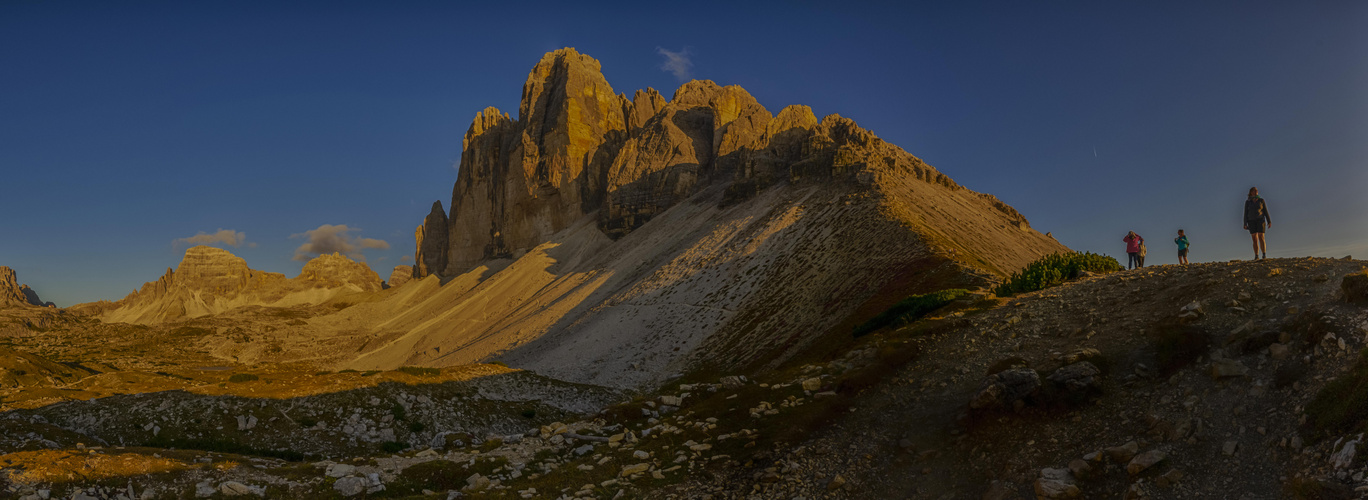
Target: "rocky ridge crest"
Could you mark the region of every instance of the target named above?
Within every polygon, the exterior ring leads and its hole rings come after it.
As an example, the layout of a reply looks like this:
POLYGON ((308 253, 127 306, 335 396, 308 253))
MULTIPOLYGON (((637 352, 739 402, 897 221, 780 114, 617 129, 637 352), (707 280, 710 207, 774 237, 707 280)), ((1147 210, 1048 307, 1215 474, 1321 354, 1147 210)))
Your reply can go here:
POLYGON ((368 292, 381 290, 380 277, 365 264, 356 262, 338 253, 321 255, 306 263, 300 275, 292 279, 282 274, 249 269, 245 260, 223 249, 207 246, 197 246, 188 249, 176 270, 168 268, 165 274, 155 282, 149 282, 119 301, 78 305, 74 310, 92 312, 108 322, 155 323, 204 316, 247 305, 293 305, 305 303, 320 303, 341 292, 368 292))
MULTIPOLYGON (((724 205, 755 197, 760 191, 777 184, 858 183, 870 190, 885 177, 907 178, 957 191, 968 191, 919 159, 836 114, 818 120, 808 106, 790 105, 773 115, 741 86, 721 86, 709 80, 685 82, 668 101, 654 89, 638 90, 631 97, 616 93, 600 72, 600 62, 569 47, 546 54, 532 69, 524 86, 517 121, 492 106, 478 113, 463 140, 463 152, 449 216, 441 212, 440 200, 418 229, 415 276, 459 274, 486 260, 508 257, 541 244, 585 215, 597 212, 597 228, 612 239, 621 238, 671 207, 710 186, 725 186, 725 195, 712 202, 724 205)), ((1024 216, 990 195, 970 192, 1017 226, 1029 226, 1024 216)))

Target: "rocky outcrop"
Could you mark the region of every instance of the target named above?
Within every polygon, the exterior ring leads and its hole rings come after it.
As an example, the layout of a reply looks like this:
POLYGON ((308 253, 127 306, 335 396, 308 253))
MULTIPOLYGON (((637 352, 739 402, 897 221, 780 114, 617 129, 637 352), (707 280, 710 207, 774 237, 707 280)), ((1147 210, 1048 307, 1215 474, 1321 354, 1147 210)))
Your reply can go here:
POLYGON ((12 269, 6 266, 0 266, 0 307, 29 306, 40 306, 45 305, 34 290, 25 284, 20 284, 17 280, 17 273, 12 269))
POLYGON ((340 253, 336 252, 332 254, 324 254, 312 259, 305 264, 300 275, 293 280, 297 283, 309 285, 314 288, 340 288, 347 287, 363 291, 377 291, 382 288, 379 276, 367 264, 354 261, 340 253))
POLYGON ((416 248, 415 253, 415 264, 412 268, 412 277, 421 277, 444 271, 447 266, 449 247, 448 219, 443 209, 441 202, 437 201, 433 205, 429 215, 425 217, 424 223, 417 228, 415 232, 416 248))
POLYGON ((289 305, 321 303, 343 292, 367 292, 381 290, 380 277, 365 264, 356 262, 338 253, 320 255, 305 264, 299 276, 291 279, 282 274, 249 269, 245 260, 223 249, 207 246, 197 246, 188 249, 176 270, 168 269, 156 282, 149 282, 119 301, 76 305, 71 310, 100 316, 104 321, 148 324, 211 315, 247 305, 289 305))
POLYGON ((773 114, 742 88, 697 80, 682 85, 669 100, 653 89, 615 96, 595 61, 569 48, 546 54, 529 75, 516 119, 492 107, 479 112, 464 137, 461 162, 447 220, 445 269, 435 248, 441 214, 429 214, 420 231, 418 276, 437 273, 444 278, 431 296, 395 295, 391 300, 416 302, 383 306, 396 313, 379 320, 348 316, 345 324, 372 323, 378 336, 404 330, 403 336, 364 352, 350 367, 364 369, 420 364, 451 365, 498 358, 506 362, 576 381, 626 386, 648 384, 694 363, 736 368, 773 366, 826 338, 848 336, 851 328, 910 294, 983 286, 1046 254, 1068 250, 1053 239, 1033 230, 1022 215, 996 198, 966 189, 914 156, 837 114, 819 118, 807 106, 788 106, 773 114))
POLYGON ((414 271, 413 266, 399 265, 394 268, 386 284, 391 288, 397 287, 402 285, 413 279, 414 271))
MULTIPOLYGON (((727 187, 721 206, 742 201, 775 184, 854 181, 870 186, 887 177, 907 178, 956 190, 964 189, 919 159, 835 114, 818 120, 807 106, 788 106, 774 116, 743 88, 693 80, 680 87, 668 102, 654 88, 617 96, 601 73, 599 62, 568 47, 547 54, 534 66, 524 86, 517 121, 493 107, 480 111, 463 139, 463 152, 449 218, 439 214, 439 203, 417 231, 416 277, 432 274, 457 275, 487 259, 504 258, 535 247, 587 214, 598 212, 598 229, 611 238, 621 238, 681 201, 714 184, 727 187), (445 231, 439 228, 444 217, 448 223, 445 231)), ((1021 214, 991 196, 968 192, 1021 229, 1029 226, 1021 214)))
POLYGON ((1347 275, 1342 278, 1341 287, 1346 301, 1353 303, 1361 303, 1368 304, 1368 269, 1360 272, 1347 275))

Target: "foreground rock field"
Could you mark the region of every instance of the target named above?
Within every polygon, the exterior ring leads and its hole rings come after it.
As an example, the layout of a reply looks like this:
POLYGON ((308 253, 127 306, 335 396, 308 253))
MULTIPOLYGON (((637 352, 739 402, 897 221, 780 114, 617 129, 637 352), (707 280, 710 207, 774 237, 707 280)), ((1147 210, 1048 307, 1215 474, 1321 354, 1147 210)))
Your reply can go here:
MULTIPOLYGON (((207 366, 207 359, 150 368, 85 351, 64 357, 64 347, 112 327, 55 320, 53 310, 9 311, 11 356, 34 367, 35 377, 19 366, 5 366, 0 444, 3 491, 15 498, 923 498, 1359 498, 1367 488, 1359 422, 1339 422, 1313 401, 1333 380, 1353 376, 1368 334, 1368 306, 1345 301, 1344 278, 1365 268, 1362 260, 1274 259, 1264 261, 1162 266, 1082 278, 1055 288, 1003 300, 977 293, 911 325, 881 331, 767 371, 720 372, 701 365, 658 387, 630 392, 562 382, 498 365, 365 372, 320 370, 303 364, 207 366)), ((173 329, 153 329, 129 337, 169 335, 173 329)))

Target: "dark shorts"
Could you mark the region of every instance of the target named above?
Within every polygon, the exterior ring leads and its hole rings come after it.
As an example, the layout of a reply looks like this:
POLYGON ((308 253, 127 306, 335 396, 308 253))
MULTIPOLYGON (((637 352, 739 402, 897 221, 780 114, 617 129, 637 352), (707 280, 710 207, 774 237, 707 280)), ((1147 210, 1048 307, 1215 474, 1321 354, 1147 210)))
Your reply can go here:
POLYGON ((1186 249, 1182 249, 1178 250, 1178 256, 1181 257, 1186 257, 1188 254, 1188 249, 1184 248, 1186 249))
POLYGON ((1256 221, 1247 221, 1246 224, 1251 235, 1252 234, 1265 233, 1265 226, 1263 220, 1256 221))

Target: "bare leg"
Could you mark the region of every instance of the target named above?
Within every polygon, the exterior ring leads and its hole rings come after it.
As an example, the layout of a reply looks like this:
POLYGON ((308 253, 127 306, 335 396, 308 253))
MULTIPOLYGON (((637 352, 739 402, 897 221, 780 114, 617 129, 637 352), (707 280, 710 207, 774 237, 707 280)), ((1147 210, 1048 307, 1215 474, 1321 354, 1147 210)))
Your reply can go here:
POLYGON ((1266 244, 1264 232, 1255 234, 1256 240, 1257 251, 1263 255, 1266 259, 1266 244))
POLYGON ((1252 233, 1251 237, 1253 245, 1253 249, 1255 254, 1255 259, 1259 258, 1260 248, 1260 233, 1252 233))

